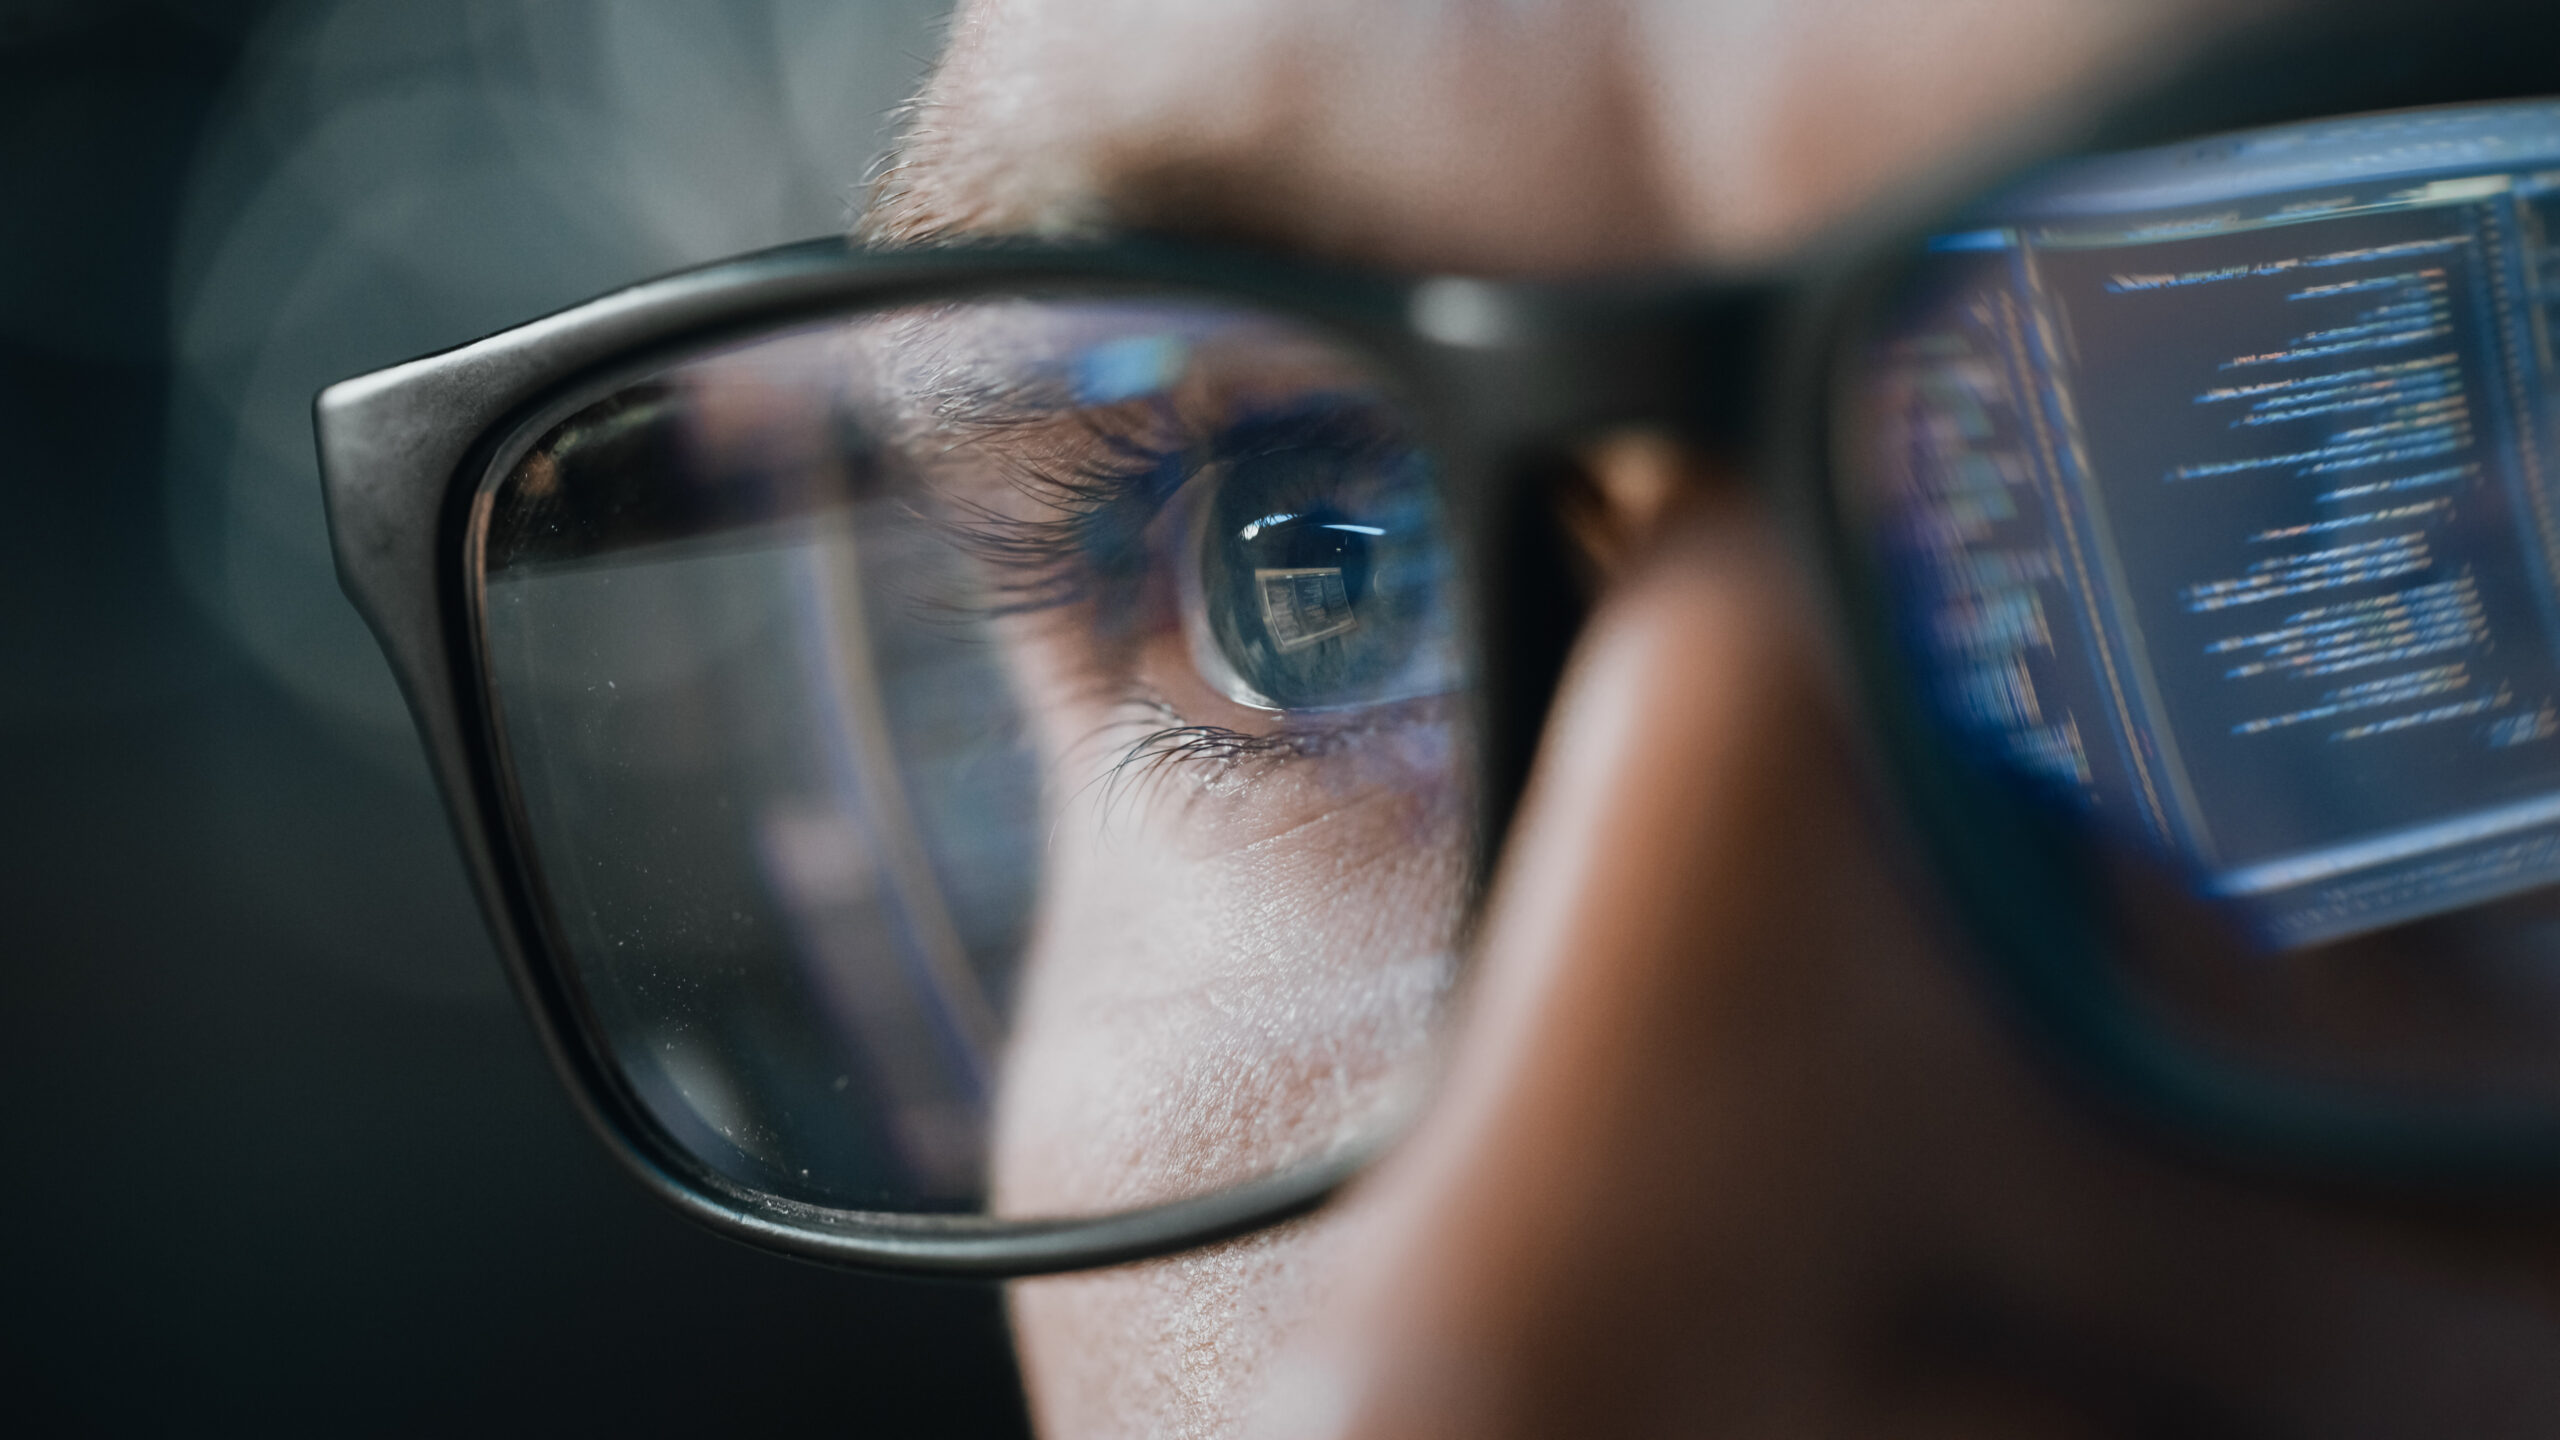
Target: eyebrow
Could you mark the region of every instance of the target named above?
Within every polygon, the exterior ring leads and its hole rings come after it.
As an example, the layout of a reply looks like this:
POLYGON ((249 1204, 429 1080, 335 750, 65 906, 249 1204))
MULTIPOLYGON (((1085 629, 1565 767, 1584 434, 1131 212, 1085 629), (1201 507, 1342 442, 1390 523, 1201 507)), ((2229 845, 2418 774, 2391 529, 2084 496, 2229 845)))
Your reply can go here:
MULTIPOLYGON (((875 170, 853 230, 858 239, 877 245, 936 245, 975 239, 1023 238, 1096 240, 1137 230, 1198 239, 1276 244, 1293 239, 1281 217, 1255 198, 1274 191, 1257 176, 1256 167, 1239 158, 1168 157, 1149 165, 1113 168, 1087 186, 1057 187, 1029 196, 1003 179, 1020 162, 990 147, 980 147, 946 124, 915 122, 906 128, 875 170)), ((914 114, 946 114, 937 103, 918 101, 914 114)))
POLYGON ((954 48, 921 93, 901 107, 891 145, 872 169, 852 232, 857 239, 880 246, 937 245, 984 239, 1101 240, 1134 232, 1270 247, 1329 248, 1306 232, 1304 209, 1285 200, 1306 193, 1299 157, 1254 146, 1193 148, 1181 144, 1139 155, 1126 146, 1098 143, 1093 152, 1025 150, 1005 127, 987 121, 985 92, 968 74, 973 56, 954 48))
POLYGON ((1068 231, 1092 232, 1089 203, 1006 206, 998 197, 1009 189, 1003 178, 1019 164, 976 138, 970 105, 937 94, 956 55, 948 51, 923 92, 904 103, 897 113, 891 145, 875 163, 864 187, 862 208, 850 227, 855 239, 881 246, 935 245, 971 239, 1060 235, 1068 231))

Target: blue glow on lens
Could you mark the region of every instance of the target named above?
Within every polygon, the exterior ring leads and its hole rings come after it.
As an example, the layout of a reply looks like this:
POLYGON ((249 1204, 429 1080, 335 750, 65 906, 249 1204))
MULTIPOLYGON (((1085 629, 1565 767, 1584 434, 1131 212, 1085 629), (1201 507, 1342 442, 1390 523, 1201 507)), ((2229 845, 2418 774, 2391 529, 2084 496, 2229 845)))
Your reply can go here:
POLYGON ((1179 337, 1168 335, 1141 335, 1112 340, 1087 348, 1077 357, 1073 382, 1077 403, 1090 405, 1109 404, 1160 391, 1178 380, 1186 366, 1188 346, 1179 337))

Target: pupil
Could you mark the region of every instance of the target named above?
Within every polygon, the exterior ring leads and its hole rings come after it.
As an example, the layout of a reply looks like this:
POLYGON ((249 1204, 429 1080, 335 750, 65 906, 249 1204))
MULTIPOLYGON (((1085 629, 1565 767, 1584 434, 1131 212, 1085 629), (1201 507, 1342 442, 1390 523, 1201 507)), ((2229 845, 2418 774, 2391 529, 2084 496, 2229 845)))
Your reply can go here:
POLYGON ((1252 538, 1241 538, 1261 617, 1276 650, 1286 655, 1359 628, 1363 602, 1368 598, 1369 550, 1367 539, 1332 511, 1321 510, 1269 526, 1250 526, 1252 538))
POLYGON ((1335 707, 1368 702, 1411 650, 1416 627, 1393 572, 1413 562, 1395 510, 1398 498, 1360 459, 1320 447, 1265 452, 1233 464, 1215 494, 1200 555, 1204 617, 1219 665, 1232 678, 1231 699, 1276 709, 1335 707))

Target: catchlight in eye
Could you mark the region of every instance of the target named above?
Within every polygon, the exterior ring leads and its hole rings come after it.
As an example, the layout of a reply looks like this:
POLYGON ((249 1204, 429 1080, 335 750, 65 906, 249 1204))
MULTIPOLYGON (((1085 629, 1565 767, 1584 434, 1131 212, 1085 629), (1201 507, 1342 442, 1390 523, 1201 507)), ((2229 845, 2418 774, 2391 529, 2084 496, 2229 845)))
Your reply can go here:
POLYGON ((1419 455, 1407 447, 1319 435, 1263 434, 1201 478, 1185 608, 1196 665, 1205 679, 1236 703, 1272 710, 1339 709, 1411 698, 1445 689, 1454 670, 1446 615, 1451 578, 1444 537, 1419 455))

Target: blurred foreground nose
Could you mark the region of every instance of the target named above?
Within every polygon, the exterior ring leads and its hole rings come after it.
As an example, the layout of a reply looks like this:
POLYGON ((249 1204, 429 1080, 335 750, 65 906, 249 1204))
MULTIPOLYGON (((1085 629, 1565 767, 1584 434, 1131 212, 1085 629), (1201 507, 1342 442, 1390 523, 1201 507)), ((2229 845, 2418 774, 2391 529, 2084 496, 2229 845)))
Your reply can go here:
POLYGON ((1569 673, 1489 907, 1465 1032, 1443 1097, 1420 1132, 1346 1203, 1347 1290, 1298 1363, 1273 1375, 1272 1434, 1414 1436, 1829 1433, 1850 1419, 1831 1410, 1841 1326, 1891 1194, 1894 1092, 1933 1083, 1929 1020, 1962 1010, 1914 938, 1926 929, 1862 804, 1803 588, 1767 523, 1734 501, 1678 513, 1611 583, 1569 673))

